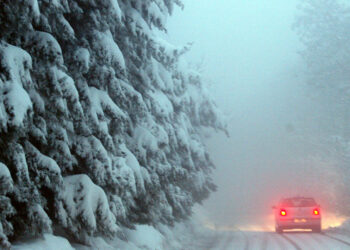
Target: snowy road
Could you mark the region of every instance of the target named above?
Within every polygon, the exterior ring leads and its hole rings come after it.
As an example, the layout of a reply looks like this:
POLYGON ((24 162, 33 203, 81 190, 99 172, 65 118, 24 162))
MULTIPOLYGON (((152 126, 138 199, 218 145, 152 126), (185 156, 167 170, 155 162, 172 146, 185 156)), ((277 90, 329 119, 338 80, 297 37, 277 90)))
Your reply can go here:
POLYGON ((350 235, 331 233, 330 232, 324 233, 300 232, 289 232, 282 234, 277 234, 273 232, 216 232, 216 233, 192 244, 191 249, 203 249, 210 250, 208 249, 219 250, 250 250, 248 249, 255 250, 272 250, 276 249, 291 250, 297 249, 298 250, 323 250, 321 249, 330 250, 337 250, 350 249, 350 235))

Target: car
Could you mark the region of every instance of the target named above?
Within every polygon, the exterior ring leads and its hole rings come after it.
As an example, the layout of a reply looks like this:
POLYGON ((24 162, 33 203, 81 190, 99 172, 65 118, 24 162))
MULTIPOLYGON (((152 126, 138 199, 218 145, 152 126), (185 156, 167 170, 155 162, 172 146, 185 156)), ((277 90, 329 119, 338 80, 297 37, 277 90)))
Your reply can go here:
POLYGON ((278 233, 283 233, 283 230, 288 229, 310 229, 314 232, 321 232, 321 214, 320 205, 317 204, 313 198, 307 197, 292 197, 288 198, 281 199, 277 206, 273 206, 275 219, 275 231, 278 233))

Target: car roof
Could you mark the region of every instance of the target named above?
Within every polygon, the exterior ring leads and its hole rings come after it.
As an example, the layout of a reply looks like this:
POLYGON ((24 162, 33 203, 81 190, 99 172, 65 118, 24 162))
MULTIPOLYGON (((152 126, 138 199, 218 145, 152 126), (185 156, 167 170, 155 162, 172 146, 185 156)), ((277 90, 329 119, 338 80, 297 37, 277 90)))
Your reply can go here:
POLYGON ((310 199, 314 200, 314 198, 310 197, 296 196, 292 197, 286 197, 281 199, 281 200, 290 199, 310 199))
POLYGON ((314 199, 310 197, 304 197, 296 196, 298 197, 293 197, 281 199, 280 203, 279 204, 280 206, 291 207, 304 207, 315 206, 317 205, 314 199))
POLYGON ((311 200, 315 202, 316 202, 314 198, 310 197, 296 196, 292 196, 294 197, 286 197, 281 199, 280 202, 281 203, 287 200, 311 200))

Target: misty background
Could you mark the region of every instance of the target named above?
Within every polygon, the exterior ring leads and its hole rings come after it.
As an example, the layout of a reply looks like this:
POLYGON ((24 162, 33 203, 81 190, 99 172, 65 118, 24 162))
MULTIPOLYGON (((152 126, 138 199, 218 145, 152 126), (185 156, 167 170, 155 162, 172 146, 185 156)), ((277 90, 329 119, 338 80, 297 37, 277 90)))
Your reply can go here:
POLYGON ((297 0, 285 1, 275 0, 267 1, 251 0, 220 1, 202 0, 185 0, 185 11, 177 10, 168 22, 168 39, 177 45, 193 42, 192 50, 185 56, 200 69, 219 107, 223 112, 227 120, 230 137, 228 138, 222 133, 212 135, 207 141, 209 152, 217 168, 214 172, 214 180, 218 187, 218 191, 212 194, 202 207, 197 207, 196 212, 203 222, 212 227, 225 229, 262 230, 273 229, 272 207, 280 198, 293 195, 313 196, 322 205, 324 215, 324 227, 335 225, 343 220, 343 215, 337 214, 332 202, 339 196, 336 184, 342 181, 336 168, 337 160, 322 153, 327 151, 327 146, 321 143, 324 133, 322 126, 324 114, 331 111, 323 98, 312 94, 305 77, 305 66, 299 54, 303 47, 293 26, 298 4, 297 0))

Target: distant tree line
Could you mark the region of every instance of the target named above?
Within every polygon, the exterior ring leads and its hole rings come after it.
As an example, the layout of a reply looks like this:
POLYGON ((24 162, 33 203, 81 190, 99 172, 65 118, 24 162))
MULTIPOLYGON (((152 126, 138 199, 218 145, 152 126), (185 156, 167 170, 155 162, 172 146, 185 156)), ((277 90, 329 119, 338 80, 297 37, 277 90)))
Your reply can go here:
POLYGON ((335 166, 339 177, 335 179, 329 179, 325 185, 332 185, 336 187, 336 192, 335 197, 330 197, 334 203, 334 210, 349 216, 350 212, 349 206, 350 202, 349 187, 350 189, 350 6, 347 1, 335 0, 307 0, 305 1, 300 1, 296 21, 294 26, 304 46, 301 55, 307 67, 305 72, 306 78, 310 86, 309 91, 314 94, 310 95, 323 107, 319 112, 314 114, 316 120, 319 121, 319 139, 320 149, 318 153, 321 159, 326 161, 330 159, 335 166))

